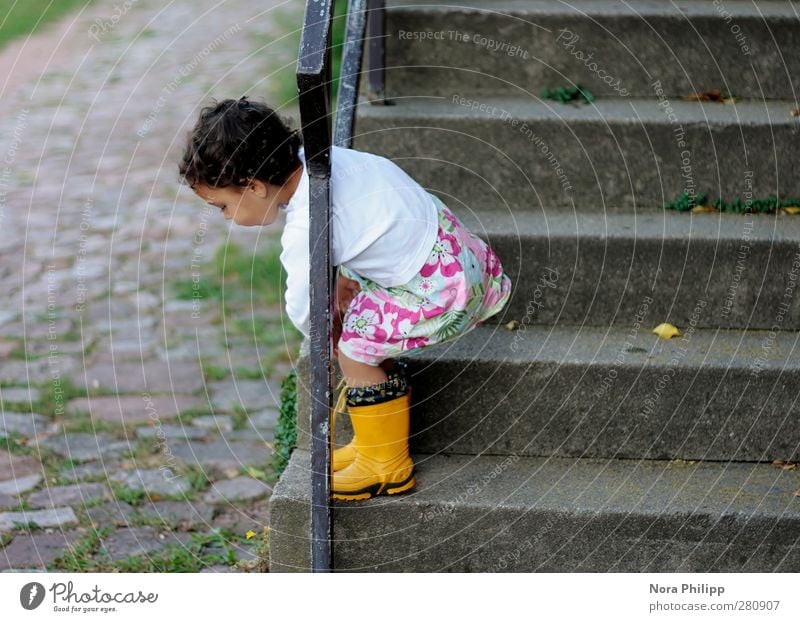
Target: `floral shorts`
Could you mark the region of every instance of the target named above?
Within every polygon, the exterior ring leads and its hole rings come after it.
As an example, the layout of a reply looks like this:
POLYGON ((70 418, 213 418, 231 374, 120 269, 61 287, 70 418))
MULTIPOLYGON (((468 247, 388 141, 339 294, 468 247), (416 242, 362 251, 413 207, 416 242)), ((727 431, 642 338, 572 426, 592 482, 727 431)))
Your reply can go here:
POLYGON ((426 262, 407 284, 386 288, 339 265, 342 276, 359 282, 360 290, 353 298, 343 319, 342 332, 337 348, 349 358, 375 366, 385 359, 413 354, 416 349, 454 339, 471 330, 502 309, 510 296, 511 283, 494 251, 481 239, 466 228, 438 198, 434 197, 437 203, 439 220, 438 237, 426 262))

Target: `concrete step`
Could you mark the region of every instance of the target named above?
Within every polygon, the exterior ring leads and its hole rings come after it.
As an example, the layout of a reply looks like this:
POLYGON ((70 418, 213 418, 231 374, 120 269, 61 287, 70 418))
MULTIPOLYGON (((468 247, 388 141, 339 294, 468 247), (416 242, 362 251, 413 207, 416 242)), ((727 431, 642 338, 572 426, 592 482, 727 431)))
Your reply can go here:
POLYGON ((674 3, 649 0, 508 0, 441 2, 426 0, 390 0, 387 18, 387 87, 390 98, 412 95, 450 95, 455 92, 479 94, 540 94, 543 89, 580 84, 599 96, 654 97, 657 82, 668 96, 680 97, 694 92, 717 88, 740 97, 793 99, 800 88, 800 57, 797 53, 798 14, 794 5, 787 1, 741 0, 692 0, 674 3))
POLYGON ((657 99, 598 99, 592 104, 565 104, 522 97, 475 97, 456 94, 448 97, 407 97, 389 106, 360 104, 354 147, 390 157, 425 186, 474 208, 501 205, 516 209, 538 210, 545 206, 564 206, 583 211, 603 211, 609 207, 662 206, 685 192, 689 194, 709 193, 712 200, 721 194, 726 201, 738 196, 747 199, 800 197, 800 164, 791 155, 800 136, 800 122, 791 113, 795 103, 742 101, 734 104, 664 100, 668 107, 662 107, 657 99))
POLYGON ((800 334, 793 332, 692 330, 684 326, 684 337, 662 340, 650 332, 658 320, 647 319, 642 325, 614 328, 529 326, 523 331, 511 331, 499 326, 483 326, 450 343, 436 344, 407 357, 413 374, 412 447, 418 452, 581 457, 759 461, 800 460, 800 428, 797 424, 800 393, 800 334))
MULTIPOLYGON (((482 326, 455 340, 412 351, 406 357, 412 373, 412 410, 410 444, 414 451, 424 453, 480 454, 612 458, 764 461, 800 461, 800 428, 797 424, 800 393, 800 332, 782 332, 684 329, 683 337, 663 340, 650 333, 657 320, 617 328, 528 326, 523 330, 512 331, 500 326, 482 326)), ((306 391, 298 390, 298 446, 307 449, 310 411, 306 391)), ((336 444, 348 443, 352 434, 346 413, 336 418, 336 444)), ((299 360, 298 374, 308 373, 306 355, 299 360)))
POLYGON ((535 324, 631 325, 644 305, 648 324, 670 322, 679 326, 748 328, 800 330, 800 292, 794 291, 800 277, 800 215, 697 214, 660 209, 599 213, 574 212, 556 208, 517 212, 495 209, 473 210, 443 196, 466 226, 493 246, 513 284, 512 297, 503 313, 495 317, 495 322, 515 319, 535 324))
MULTIPOLYGON (((793 494, 800 486, 800 470, 786 471, 768 464, 570 459, 483 456, 452 456, 416 454, 417 486, 413 491, 392 497, 380 497, 358 502, 334 502, 334 565, 339 571, 486 572, 509 571, 542 572, 799 572, 800 504, 793 494)), ((270 500, 270 572, 309 570, 310 459, 306 451, 296 449, 270 500)))

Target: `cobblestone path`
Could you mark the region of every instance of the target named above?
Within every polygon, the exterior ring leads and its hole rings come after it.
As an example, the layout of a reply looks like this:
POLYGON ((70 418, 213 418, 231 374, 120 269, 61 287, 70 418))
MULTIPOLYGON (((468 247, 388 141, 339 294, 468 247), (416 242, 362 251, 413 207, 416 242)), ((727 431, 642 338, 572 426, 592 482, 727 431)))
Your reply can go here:
MULTIPOLYGON (((281 314, 279 273, 262 276, 252 292, 247 267, 255 255, 276 257, 277 229, 233 226, 178 183, 177 160, 199 109, 213 98, 252 96, 278 105, 293 67, 303 2, 185 1, 138 0, 131 3, 95 2, 28 43, 18 42, 4 50, 1 65, 15 70, 0 96, 0 343, 0 570, 264 571, 268 501, 275 475, 270 465, 281 382, 293 366, 300 336, 281 314), (212 294, 215 273, 224 270, 221 290, 212 294), (227 250, 236 248, 236 261, 226 267, 227 250)), ((293 108, 281 110, 297 122, 293 108)))

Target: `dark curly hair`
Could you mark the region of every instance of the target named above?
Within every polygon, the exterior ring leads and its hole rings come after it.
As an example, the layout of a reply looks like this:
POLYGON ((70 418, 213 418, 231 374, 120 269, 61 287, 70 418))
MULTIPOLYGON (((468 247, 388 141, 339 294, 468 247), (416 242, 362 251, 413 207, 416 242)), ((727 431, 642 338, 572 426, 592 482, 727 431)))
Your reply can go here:
POLYGON ((246 187, 251 179, 256 179, 275 185, 283 185, 291 174, 301 163, 297 153, 303 141, 299 131, 290 129, 288 125, 274 110, 262 103, 248 100, 247 95, 238 99, 212 100, 212 104, 203 108, 192 131, 188 133, 187 146, 178 167, 181 181, 194 189, 198 183, 210 187, 246 187))

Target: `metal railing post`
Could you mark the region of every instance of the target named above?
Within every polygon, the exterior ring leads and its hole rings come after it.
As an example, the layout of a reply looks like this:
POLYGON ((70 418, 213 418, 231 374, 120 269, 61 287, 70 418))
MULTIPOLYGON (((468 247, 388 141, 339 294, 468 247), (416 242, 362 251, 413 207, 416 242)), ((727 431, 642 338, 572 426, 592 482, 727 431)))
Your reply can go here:
POLYGON ((310 322, 310 371, 311 417, 310 442, 312 481, 311 510, 311 564, 313 572, 331 572, 333 565, 333 531, 330 490, 331 482, 331 452, 329 421, 333 398, 332 394, 333 376, 331 339, 333 314, 332 302, 331 237, 330 159, 331 137, 330 92, 330 52, 333 0, 307 1, 297 69, 300 114, 309 183, 310 322))
MULTIPOLYGON (((333 531, 331 497, 331 440, 330 415, 333 400, 332 329, 334 307, 335 273, 332 266, 331 195, 331 35, 335 0, 309 0, 306 5, 297 70, 299 105, 309 184, 310 322, 310 352, 311 438, 310 443, 312 482, 311 523, 311 564, 313 572, 330 572, 333 568, 333 531)), ((373 0, 350 0, 337 104, 335 145, 351 148, 368 16, 371 30, 378 29, 376 52, 370 44, 370 74, 379 86, 378 91, 383 94, 383 38, 384 2, 373 0)))
POLYGON ((368 32, 367 36, 369 41, 368 54, 368 67, 367 71, 368 81, 368 98, 371 103, 386 103, 385 94, 385 0, 369 0, 368 7, 368 32))

